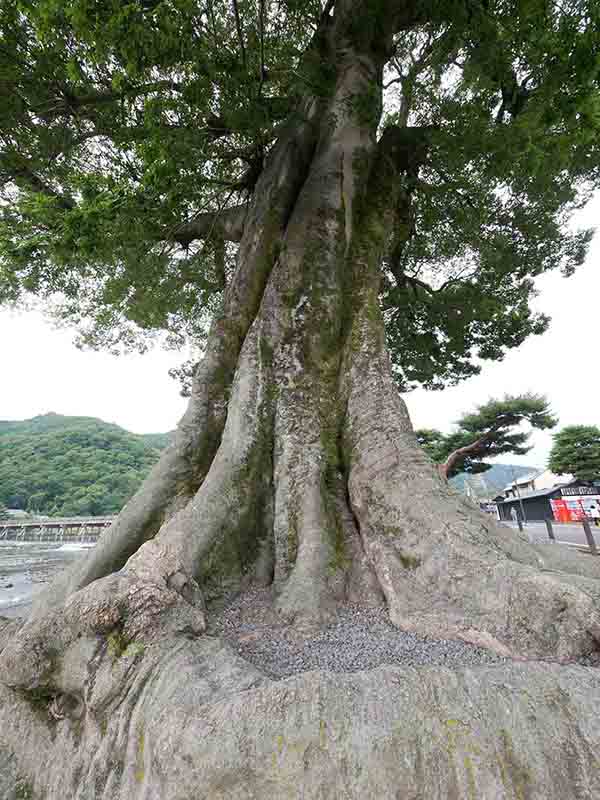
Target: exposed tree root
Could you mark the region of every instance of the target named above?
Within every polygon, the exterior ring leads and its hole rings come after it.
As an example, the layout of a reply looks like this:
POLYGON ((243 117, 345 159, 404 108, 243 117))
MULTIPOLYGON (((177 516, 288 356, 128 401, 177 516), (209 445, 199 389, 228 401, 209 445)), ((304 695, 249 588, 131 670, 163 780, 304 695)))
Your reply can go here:
MULTIPOLYGON (((448 487, 416 444, 407 414, 391 380, 385 351, 372 315, 357 315, 342 375, 341 396, 347 398, 343 447, 335 456, 325 450, 321 415, 308 402, 297 406, 297 386, 283 385, 272 395, 273 361, 261 353, 261 326, 257 319, 242 349, 220 447, 206 478, 192 500, 132 556, 122 570, 73 593, 62 606, 28 622, 10 639, 0 658, 5 683, 29 693, 43 691, 74 708, 85 702, 90 663, 107 648, 132 652, 166 635, 196 637, 205 630, 204 593, 233 591, 260 575, 264 583, 273 576, 277 609, 297 626, 322 622, 337 601, 386 602, 392 620, 398 627, 439 638, 458 638, 518 657, 546 657, 567 660, 597 651, 600 640, 600 570, 593 560, 527 544, 514 532, 484 517, 448 487)), ((116 696, 125 677, 116 671, 106 692, 116 696)))
POLYGON ((393 386, 380 326, 371 315, 364 313, 356 318, 348 372, 348 419, 345 435, 348 462, 350 499, 368 555, 386 598, 392 621, 402 628, 438 637, 460 638, 517 656, 569 659, 597 650, 600 642, 600 563, 583 558, 561 557, 556 550, 532 547, 513 531, 484 516, 443 482, 436 470, 417 445, 403 403, 393 386))
POLYGON ((355 518, 351 512, 345 476, 339 474, 338 489, 334 498, 334 504, 337 521, 340 526, 341 548, 347 571, 345 575, 344 596, 348 602, 362 604, 369 606, 375 605, 379 606, 385 604, 385 599, 374 569, 366 553, 355 518))
POLYGON ((238 576, 253 563, 242 563, 245 550, 250 550, 256 561, 257 542, 264 537, 260 472, 264 442, 262 424, 269 411, 265 398, 265 375, 260 363, 256 325, 245 341, 232 392, 227 421, 219 450, 204 481, 192 501, 168 521, 154 538, 141 546, 120 572, 98 580, 71 595, 63 605, 27 622, 2 654, 2 662, 10 674, 8 684, 28 691, 40 689, 72 693, 83 690, 82 682, 74 679, 73 663, 91 656, 99 645, 99 637, 114 637, 126 647, 132 642, 141 647, 166 632, 196 635, 205 629, 204 598, 197 580, 201 574, 204 588, 219 580, 221 591, 232 574, 238 576), (231 541, 244 536, 242 552, 236 552, 231 541), (63 685, 65 673, 78 687, 63 685), (27 663, 24 669, 18 668, 21 662, 27 663))
POLYGON ((208 637, 192 640, 167 635, 142 649, 118 652, 102 647, 87 662, 85 706, 40 694, 33 699, 0 686, 0 753, 14 756, 9 768, 18 786, 24 786, 23 797, 69 798, 73 800, 149 800, 206 797, 217 800, 260 797, 297 798, 299 786, 308 800, 324 797, 393 797, 399 785, 416 796, 439 798, 476 796, 474 787, 486 797, 595 798, 600 790, 596 752, 600 742, 599 715, 600 679, 596 670, 540 664, 510 664, 474 669, 380 667, 374 671, 340 674, 314 671, 273 682, 219 639, 208 637))
MULTIPOLYGON (((283 582, 283 570, 279 569, 280 589, 277 604, 280 612, 291 620, 302 618, 313 621, 326 618, 331 610, 332 597, 326 580, 333 549, 326 535, 328 527, 326 516, 325 500, 322 490, 322 479, 318 445, 303 444, 302 457, 294 465, 289 453, 282 455, 278 465, 279 469, 289 471, 277 491, 275 541, 279 544, 278 563, 284 562, 289 565, 290 571, 283 582), (287 553, 280 552, 285 545, 287 539, 287 553)), ((286 444, 294 451, 299 453, 292 440, 286 444)))

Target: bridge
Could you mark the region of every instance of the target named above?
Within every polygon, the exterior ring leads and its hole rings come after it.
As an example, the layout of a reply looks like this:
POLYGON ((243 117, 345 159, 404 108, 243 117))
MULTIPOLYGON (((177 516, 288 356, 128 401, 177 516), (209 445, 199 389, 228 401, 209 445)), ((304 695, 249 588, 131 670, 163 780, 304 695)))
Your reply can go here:
POLYGON ((68 542, 95 542, 102 531, 111 525, 115 517, 113 516, 105 517, 71 518, 57 518, 34 520, 5 519, 0 521, 0 541, 51 542, 55 543, 68 542))

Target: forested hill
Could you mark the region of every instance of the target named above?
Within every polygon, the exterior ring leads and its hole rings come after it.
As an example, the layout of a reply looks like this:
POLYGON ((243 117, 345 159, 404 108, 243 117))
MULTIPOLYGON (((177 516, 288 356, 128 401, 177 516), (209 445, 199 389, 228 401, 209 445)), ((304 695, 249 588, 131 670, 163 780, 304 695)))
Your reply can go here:
POLYGON ((101 515, 118 512, 141 483, 169 439, 170 434, 133 434, 117 426, 92 417, 71 417, 50 413, 19 422, 0 421, 0 504, 41 514, 66 516, 101 515))

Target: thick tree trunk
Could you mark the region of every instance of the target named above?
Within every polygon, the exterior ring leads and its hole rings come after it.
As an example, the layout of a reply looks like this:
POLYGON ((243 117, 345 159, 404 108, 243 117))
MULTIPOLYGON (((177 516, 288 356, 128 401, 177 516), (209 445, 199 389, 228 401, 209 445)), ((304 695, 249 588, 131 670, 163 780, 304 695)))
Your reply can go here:
POLYGON ((167 619, 178 630, 202 631, 206 601, 255 578, 273 583, 277 607, 285 617, 311 625, 328 616, 335 604, 349 597, 379 603, 384 596, 393 621, 403 627, 487 642, 503 652, 567 656, 593 649, 599 632, 595 584, 566 586, 558 578, 544 577, 549 590, 567 598, 561 632, 546 612, 539 612, 539 636, 524 635, 513 612, 539 582, 540 555, 513 534, 476 514, 446 487, 414 441, 409 419, 392 380, 378 298, 380 262, 406 191, 401 175, 415 170, 410 156, 419 152, 418 138, 392 128, 376 143, 379 112, 371 94, 379 86, 385 54, 364 40, 359 47, 345 40, 343 16, 337 26, 326 24, 320 46, 336 67, 329 97, 308 97, 281 137, 259 182, 241 240, 237 270, 209 337, 206 355, 195 377, 191 401, 173 442, 143 486, 88 558, 65 574, 37 601, 32 619, 2 656, 11 682, 15 662, 33 647, 37 655, 14 684, 31 688, 49 680, 48 630, 59 631, 63 646, 117 626, 131 638, 167 619), (371 113, 361 112, 358 98, 371 97, 371 113))
MULTIPOLYGON (((33 617, 15 632, 14 625, 0 629, 0 674, 2 682, 30 704, 42 697, 75 728, 84 724, 88 745, 111 709, 126 709, 116 740, 137 723, 138 701, 167 665, 166 641, 184 675, 194 670, 189 659, 209 646, 201 638, 213 600, 255 582, 272 586, 274 604, 284 618, 302 628, 320 624, 340 602, 385 603, 394 624, 403 629, 476 642, 510 656, 570 659, 596 651, 600 640, 600 570, 592 560, 533 546, 472 508, 448 487, 416 442, 407 412, 393 382, 378 299, 380 262, 405 190, 398 178, 411 162, 402 131, 389 130, 376 142, 379 111, 372 87, 380 87, 385 54, 365 38, 358 47, 332 26, 322 42, 336 71, 328 96, 306 99, 300 116, 285 130, 258 184, 240 247, 238 269, 210 335, 205 359, 196 376, 191 401, 174 440, 147 481, 91 554, 40 597, 33 617), (370 97, 371 114, 357 101, 370 97), (114 649, 129 657, 113 660, 114 649)), ((245 667, 250 684, 261 676, 245 667)))
POLYGON ((60 603, 72 592, 103 576, 120 569, 145 541, 152 538, 167 519, 191 499, 206 476, 219 446, 228 408, 228 396, 242 345, 256 314, 289 218, 313 157, 318 135, 319 101, 311 98, 303 104, 284 130, 267 166, 256 187, 255 201, 249 208, 238 255, 238 267, 225 295, 222 311, 216 316, 210 331, 205 355, 194 376, 192 392, 187 410, 178 426, 174 441, 164 452, 145 482, 101 539, 88 559, 65 573, 34 607, 34 615, 60 603))

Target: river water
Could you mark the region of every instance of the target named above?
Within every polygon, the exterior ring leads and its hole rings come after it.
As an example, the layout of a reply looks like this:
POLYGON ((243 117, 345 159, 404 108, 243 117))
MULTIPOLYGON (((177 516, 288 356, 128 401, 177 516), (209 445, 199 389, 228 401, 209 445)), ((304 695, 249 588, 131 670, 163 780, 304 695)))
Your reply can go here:
POLYGON ((81 558, 93 544, 77 543, 41 543, 6 541, 0 541, 0 616, 27 616, 30 607, 32 596, 57 574, 76 559, 81 558))

